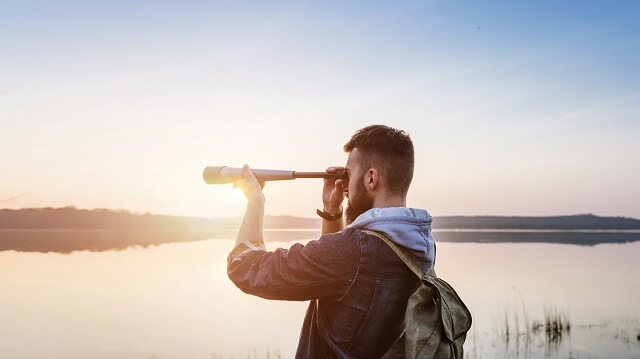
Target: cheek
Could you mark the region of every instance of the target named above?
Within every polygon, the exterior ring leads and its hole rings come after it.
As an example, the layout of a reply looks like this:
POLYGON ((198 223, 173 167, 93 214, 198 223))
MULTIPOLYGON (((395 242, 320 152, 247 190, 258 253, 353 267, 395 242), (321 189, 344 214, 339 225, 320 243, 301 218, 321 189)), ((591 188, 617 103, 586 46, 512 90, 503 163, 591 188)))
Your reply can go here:
POLYGON ((347 195, 347 198, 351 198, 349 196, 350 193, 356 193, 355 183, 349 183, 347 195))

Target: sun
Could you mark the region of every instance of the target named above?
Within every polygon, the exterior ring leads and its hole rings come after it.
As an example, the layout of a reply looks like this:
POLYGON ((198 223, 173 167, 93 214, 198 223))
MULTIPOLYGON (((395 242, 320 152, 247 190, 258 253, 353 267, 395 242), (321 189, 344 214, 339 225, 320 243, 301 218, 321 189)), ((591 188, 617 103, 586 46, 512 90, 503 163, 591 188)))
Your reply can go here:
POLYGON ((245 200, 246 200, 246 198, 244 194, 240 188, 235 188, 234 189, 233 184, 228 184, 226 185, 225 185, 232 194, 232 197, 236 199, 245 200))

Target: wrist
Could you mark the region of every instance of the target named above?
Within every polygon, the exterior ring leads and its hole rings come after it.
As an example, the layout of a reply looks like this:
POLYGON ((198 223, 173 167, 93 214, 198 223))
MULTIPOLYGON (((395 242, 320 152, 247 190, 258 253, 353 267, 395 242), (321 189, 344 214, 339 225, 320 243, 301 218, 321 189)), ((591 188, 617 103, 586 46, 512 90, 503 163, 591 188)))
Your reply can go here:
POLYGON ((341 213, 342 213, 342 206, 340 205, 336 205, 324 204, 323 209, 323 211, 329 214, 334 215, 341 213))
POLYGON ((342 212, 335 214, 331 214, 324 211, 316 210, 318 211, 316 211, 319 216, 325 220, 330 221, 336 221, 342 219, 343 214, 342 212))
POLYGON ((249 197, 248 198, 249 203, 262 204, 264 204, 265 200, 264 194, 262 192, 258 192, 258 193, 253 194, 249 197))

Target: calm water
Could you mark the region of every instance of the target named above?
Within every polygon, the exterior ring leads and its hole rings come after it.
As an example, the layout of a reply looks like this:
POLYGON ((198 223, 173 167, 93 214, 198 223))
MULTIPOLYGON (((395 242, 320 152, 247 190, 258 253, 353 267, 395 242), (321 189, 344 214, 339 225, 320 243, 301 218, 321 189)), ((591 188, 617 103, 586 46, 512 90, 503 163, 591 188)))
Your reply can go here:
MULTIPOLYGON (((226 256, 233 246, 234 241, 218 239, 106 252, 75 252, 68 254, 0 251, 0 358, 211 358, 215 356, 245 358, 256 351, 258 357, 266 357, 267 350, 280 352, 284 358, 293 357, 307 302, 268 301, 241 293, 226 277, 226 256)), ((438 244, 437 272, 455 287, 474 315, 474 325, 467 339, 466 353, 471 358, 640 358, 640 278, 640 242, 583 246, 537 243, 442 243, 438 244), (572 329, 553 341, 547 340, 543 332, 531 332, 533 322, 543 322, 545 310, 558 312, 570 321, 572 329)), ((267 248, 289 247, 292 242, 267 242, 267 248)))

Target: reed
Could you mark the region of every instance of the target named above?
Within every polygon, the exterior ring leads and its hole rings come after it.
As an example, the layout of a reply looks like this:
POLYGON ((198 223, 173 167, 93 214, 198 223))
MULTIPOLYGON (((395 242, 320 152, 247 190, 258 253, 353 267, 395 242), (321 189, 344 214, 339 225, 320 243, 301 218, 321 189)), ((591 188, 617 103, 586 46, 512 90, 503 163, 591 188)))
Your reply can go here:
POLYGON ((508 310, 505 309, 504 314, 504 325, 505 325, 504 329, 504 334, 506 343, 508 344, 509 340, 509 334, 510 334, 509 330, 509 326, 508 317, 509 317, 508 310))
POLYGON ((522 356, 527 359, 531 353, 531 344, 537 342, 541 343, 539 347, 544 347, 548 355, 552 355, 552 352, 558 349, 564 338, 570 334, 572 326, 567 313, 554 307, 543 307, 543 319, 530 317, 524 299, 521 297, 514 307, 505 306, 498 321, 499 325, 496 327, 499 340, 505 345, 505 349, 509 356, 515 358, 519 358, 522 356))
POLYGON ((538 321, 533 321, 533 322, 531 325, 531 330, 533 334, 537 334, 541 332, 544 328, 544 324, 538 321))
POLYGON ((558 311, 556 308, 548 308, 548 307, 544 309, 544 329, 547 341, 547 343, 559 343, 562 339, 563 335, 570 333, 571 329, 571 324, 566 314, 558 311))
MULTIPOLYGON (((277 348, 273 351, 270 350, 272 349, 267 349, 265 358, 269 359, 282 359, 282 356, 279 348, 277 348)), ((249 359, 258 359, 258 355, 257 351, 254 346, 253 348, 248 348, 248 352, 247 357, 249 359)), ((217 354, 215 353, 211 355, 211 359, 222 359, 224 358, 222 354, 217 354)), ((230 358, 234 358, 232 355, 230 358)), ((155 357, 150 358, 155 359, 155 357)))

